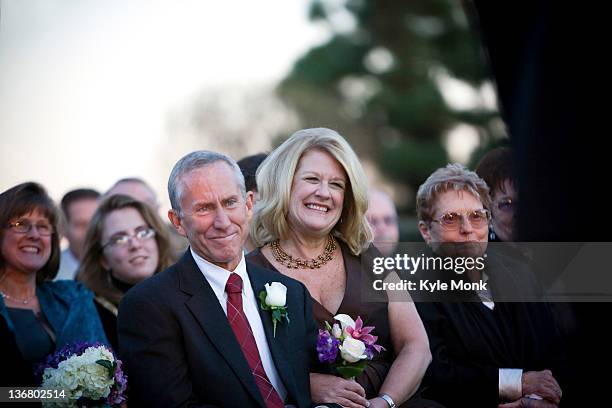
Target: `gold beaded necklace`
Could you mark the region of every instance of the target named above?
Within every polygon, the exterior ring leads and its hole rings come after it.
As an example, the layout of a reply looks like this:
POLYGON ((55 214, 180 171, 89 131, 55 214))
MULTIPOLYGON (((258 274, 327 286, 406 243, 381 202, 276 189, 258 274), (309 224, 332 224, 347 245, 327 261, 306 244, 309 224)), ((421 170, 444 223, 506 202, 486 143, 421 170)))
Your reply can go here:
POLYGON ((308 260, 303 260, 297 257, 294 257, 283 250, 278 239, 270 243, 272 254, 276 261, 290 269, 300 269, 298 268, 307 269, 317 269, 328 262, 333 259, 333 253, 337 247, 335 240, 330 234, 329 236, 326 245, 322 254, 319 255, 315 258, 308 260))

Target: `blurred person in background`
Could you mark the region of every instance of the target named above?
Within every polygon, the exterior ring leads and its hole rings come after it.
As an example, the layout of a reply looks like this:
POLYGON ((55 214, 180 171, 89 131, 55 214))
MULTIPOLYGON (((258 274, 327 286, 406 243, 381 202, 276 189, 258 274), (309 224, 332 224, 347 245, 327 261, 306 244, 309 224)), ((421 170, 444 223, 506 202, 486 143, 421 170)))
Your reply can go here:
POLYGON ((79 342, 97 342, 108 343, 93 302, 93 294, 83 285, 72 280, 52 281, 58 270, 60 254, 60 238, 58 232, 59 211, 42 186, 36 183, 28 182, 13 187, 0 194, 0 313, 23 358, 34 369, 46 356, 68 344, 79 342))
POLYGON ((431 358, 426 333, 412 302, 387 302, 385 294, 385 302, 363 302, 361 296, 362 262, 381 254, 372 245, 372 231, 365 217, 368 204, 368 194, 365 174, 354 151, 344 138, 335 131, 324 128, 299 130, 271 153, 261 166, 257 175, 260 197, 251 226, 251 236, 260 247, 247 255, 247 260, 269 269, 276 270, 303 283, 313 298, 313 314, 322 329, 326 322, 333 323, 335 314, 346 314, 355 319, 361 315, 365 326, 375 326, 379 344, 387 349, 368 361, 364 372, 353 381, 334 376, 323 368, 310 374, 312 399, 318 403, 333 403, 352 408, 390 406, 381 395, 404 407, 433 407, 437 404, 414 397, 431 358))
MULTIPOLYGON (((550 259, 560 259, 557 254, 550 254, 549 258, 544 258, 544 265, 535 264, 542 257, 534 257, 528 245, 520 244, 516 246, 512 243, 518 236, 516 224, 518 204, 518 183, 515 171, 513 150, 509 147, 501 147, 490 150, 483 156, 474 171, 486 182, 490 189, 491 205, 491 220, 489 228, 489 242, 503 242, 507 244, 498 244, 497 249, 505 251, 509 256, 522 257, 533 266, 536 271, 548 271, 557 269, 550 266, 550 259)), ((550 307, 555 317, 560 332, 565 336, 570 336, 572 332, 576 330, 577 323, 575 313, 569 304, 562 302, 550 303, 550 307)), ((539 273, 539 277, 545 284, 552 279, 551 273, 539 273)))
MULTIPOLYGON (((605 90, 597 73, 602 68, 600 62, 588 61, 587 55, 596 55, 608 45, 606 36, 608 13, 577 6, 569 2, 556 2, 544 7, 542 2, 524 3, 520 8, 513 2, 472 1, 478 14, 472 20, 478 28, 496 85, 499 103, 515 154, 520 203, 517 220, 518 242, 609 242, 612 219, 606 216, 610 208, 607 200, 589 198, 587 191, 595 191, 609 183, 609 173, 603 170, 610 156, 606 138, 593 137, 602 132, 602 121, 592 118, 607 118, 608 103, 595 103, 605 90)), ((612 354, 608 352, 612 339, 612 332, 603 329, 602 317, 612 315, 612 303, 581 301, 566 303, 574 309, 577 325, 571 332, 569 353, 572 369, 576 374, 575 383, 563 397, 568 406, 605 406, 606 396, 592 390, 606 390, 609 383, 612 354)), ((563 262, 570 262, 577 253, 559 245, 555 257, 563 262)), ((603 281, 592 293, 596 299, 602 293, 610 293, 610 286, 603 281)), ((601 276, 607 277, 609 268, 604 260, 598 269, 601 276)), ((551 262, 551 256, 544 255, 540 262, 551 262)), ((562 276, 563 269, 559 268, 558 277, 562 276)))
MULTIPOLYGON (((537 286, 520 260, 488 252, 484 269, 471 268, 459 276, 472 282, 487 282, 487 290, 455 292, 463 299, 447 302, 437 297, 416 304, 428 334, 433 357, 424 380, 426 396, 451 406, 489 407, 508 402, 500 406, 543 408, 556 407, 561 400, 562 392, 557 380, 564 369, 561 344, 552 314, 546 303, 499 301, 503 293, 526 296, 537 286)), ((417 214, 421 235, 434 256, 449 256, 451 250, 473 257, 483 256, 488 246, 488 232, 490 199, 488 186, 478 175, 459 164, 450 164, 435 171, 419 188, 417 194, 417 214)), ((446 270, 438 277, 458 276, 454 270, 446 270)), ((427 270, 428 278, 434 280, 436 271, 427 270)))
POLYGON ((93 218, 85 240, 83 260, 76 278, 95 293, 95 303, 105 331, 112 347, 116 350, 118 346, 116 325, 118 305, 125 294, 131 287, 167 267, 171 262, 169 241, 165 226, 157 214, 143 202, 124 195, 112 195, 102 201, 93 218))
POLYGON ((247 156, 237 161, 237 163, 244 177, 246 190, 254 192, 254 201, 256 202, 258 199, 258 189, 256 179, 256 175, 257 171, 261 164, 266 158, 268 154, 262 153, 253 155, 247 156))
POLYGON ((369 193, 369 200, 368 209, 366 212, 366 218, 372 227, 374 236, 373 243, 384 256, 390 256, 394 254, 399 240, 399 229, 397 213, 394 203, 390 196, 384 192, 376 189, 371 189, 369 193))
MULTIPOLYGON (((253 200, 254 204, 258 201, 259 195, 256 180, 256 173, 258 168, 268 155, 264 153, 259 153, 251 156, 247 156, 238 161, 237 163, 243 175, 245 182, 246 192, 253 192, 253 200)), ((255 249, 256 247, 249 235, 245 243, 245 251, 247 253, 255 249)))
POLYGON ((517 206, 517 184, 513 160, 513 153, 511 148, 507 147, 500 147, 491 150, 482 157, 475 170, 475 171, 487 184, 490 190, 491 204, 491 222, 489 230, 489 241, 495 242, 500 241, 508 242, 515 240, 515 214, 517 206))
MULTIPOLYGON (((117 194, 123 194, 145 203, 159 216, 159 201, 157 195, 151 186, 142 179, 135 177, 119 179, 104 195, 104 198, 117 194)), ((165 227, 170 241, 171 249, 171 256, 173 261, 178 260, 186 250, 188 245, 187 240, 176 232, 176 231, 169 223, 165 223, 165 227)))
POLYGON ((119 180, 105 193, 103 198, 118 194, 126 195, 145 203, 151 207, 155 212, 159 211, 159 203, 157 195, 151 186, 141 178, 133 177, 126 178, 123 178, 119 180))
POLYGON ((59 272, 54 280, 74 279, 82 258, 85 235, 91 219, 97 207, 100 194, 97 190, 83 188, 70 191, 63 196, 61 203, 61 208, 64 214, 65 226, 65 236, 70 246, 61 252, 59 272))

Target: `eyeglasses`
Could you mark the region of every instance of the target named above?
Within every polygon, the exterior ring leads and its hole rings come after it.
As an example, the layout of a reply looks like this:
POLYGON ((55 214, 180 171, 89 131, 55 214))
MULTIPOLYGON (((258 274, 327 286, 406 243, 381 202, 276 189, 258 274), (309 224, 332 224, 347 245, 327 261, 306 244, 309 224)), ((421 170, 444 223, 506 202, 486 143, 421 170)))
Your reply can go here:
POLYGON ((138 230, 133 234, 122 234, 116 235, 111 237, 107 243, 102 246, 102 248, 109 246, 125 246, 134 238, 139 240, 143 240, 153 238, 156 234, 155 230, 151 228, 144 228, 138 230))
POLYGON ((491 218, 489 210, 484 209, 480 209, 465 213, 449 212, 442 215, 437 219, 433 219, 432 222, 438 222, 442 228, 448 230, 458 230, 464 217, 465 217, 473 228, 481 228, 487 225, 491 218))
POLYGON ((41 236, 49 236, 53 234, 54 230, 53 226, 51 224, 45 223, 34 224, 27 220, 21 220, 7 224, 9 225, 6 227, 9 228, 13 231, 20 234, 26 234, 30 232, 34 227, 41 236))
POLYGON ((495 203, 497 207, 500 211, 509 213, 514 211, 516 207, 517 203, 510 198, 505 198, 507 199, 503 199, 498 202, 495 203))

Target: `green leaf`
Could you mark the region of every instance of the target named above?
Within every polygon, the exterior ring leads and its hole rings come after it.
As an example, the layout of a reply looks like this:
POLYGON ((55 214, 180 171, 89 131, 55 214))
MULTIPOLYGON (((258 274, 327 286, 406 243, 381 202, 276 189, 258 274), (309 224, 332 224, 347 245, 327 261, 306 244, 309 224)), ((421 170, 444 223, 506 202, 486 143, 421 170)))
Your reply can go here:
POLYGON ((109 379, 113 378, 115 372, 116 364, 114 364, 110 361, 108 360, 104 360, 100 359, 102 360, 97 360, 96 363, 104 367, 108 370, 109 379))
POLYGON ((282 316, 282 314, 280 310, 273 310, 272 313, 272 317, 274 321, 280 321, 282 316))
POLYGON ((264 310, 270 310, 270 307, 266 304, 265 300, 267 295, 267 291, 263 290, 259 292, 260 305, 263 311, 264 310))
POLYGON ((104 360, 100 359, 102 360, 97 360, 96 363, 110 370, 113 368, 113 364, 108 360, 104 360))
POLYGON ((356 377, 362 373, 367 365, 367 360, 361 360, 356 363, 352 363, 345 365, 340 365, 335 367, 336 371, 345 379, 350 379, 348 378, 356 377))

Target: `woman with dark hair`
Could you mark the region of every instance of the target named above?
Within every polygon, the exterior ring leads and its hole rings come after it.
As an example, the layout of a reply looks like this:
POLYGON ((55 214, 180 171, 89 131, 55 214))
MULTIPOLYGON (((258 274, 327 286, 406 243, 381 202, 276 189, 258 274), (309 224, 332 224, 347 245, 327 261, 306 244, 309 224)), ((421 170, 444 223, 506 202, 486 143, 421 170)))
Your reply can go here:
POLYGON ((124 195, 113 195, 104 200, 99 206, 93 217, 85 239, 84 256, 76 278, 89 287, 95 294, 95 303, 101 318, 107 336, 115 350, 118 345, 116 323, 118 305, 127 291, 136 284, 169 266, 171 262, 171 251, 167 231, 161 220, 153 210, 144 203, 124 195))
POLYGON ((514 240, 515 234, 515 213, 517 206, 517 185, 515 171, 513 163, 513 153, 511 148, 507 147, 500 147, 491 150, 482 157, 475 170, 476 173, 485 181, 489 188, 491 201, 491 220, 489 230, 489 240, 494 242, 499 241, 509 242, 514 240))
POLYGON ((34 367, 49 354, 68 344, 79 342, 108 342, 92 301, 92 293, 81 284, 71 281, 52 281, 58 270, 60 247, 57 227, 59 216, 57 208, 42 186, 36 183, 28 182, 16 186, 0 194, 0 313, 6 322, 9 334, 13 337, 23 358, 34 367))

